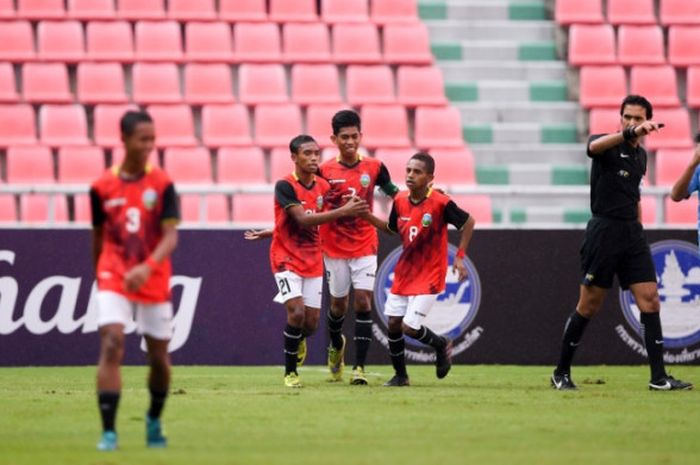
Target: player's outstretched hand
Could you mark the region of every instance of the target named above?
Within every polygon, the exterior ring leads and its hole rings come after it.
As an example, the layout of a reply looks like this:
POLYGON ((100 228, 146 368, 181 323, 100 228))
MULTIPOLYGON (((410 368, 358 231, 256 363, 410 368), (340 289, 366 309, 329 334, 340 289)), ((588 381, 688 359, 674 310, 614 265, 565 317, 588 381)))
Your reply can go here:
POLYGON ((468 275, 468 271, 465 264, 464 265, 464 260, 456 257, 454 261, 453 268, 453 272, 457 274, 459 283, 467 279, 468 275))
POLYGON ((645 136, 653 132, 658 132, 665 124, 652 121, 645 121, 645 122, 635 127, 634 131, 637 136, 645 136))
POLYGON ((129 270, 124 276, 124 289, 129 292, 136 292, 147 280, 150 276, 152 271, 149 265, 145 263, 140 263, 129 270))
POLYGON ((248 230, 244 232, 244 239, 251 241, 255 241, 267 238, 271 236, 271 230, 248 230))
POLYGON ((351 196, 348 200, 341 208, 343 209, 345 215, 350 216, 361 216, 369 212, 369 207, 366 201, 356 196, 351 196))

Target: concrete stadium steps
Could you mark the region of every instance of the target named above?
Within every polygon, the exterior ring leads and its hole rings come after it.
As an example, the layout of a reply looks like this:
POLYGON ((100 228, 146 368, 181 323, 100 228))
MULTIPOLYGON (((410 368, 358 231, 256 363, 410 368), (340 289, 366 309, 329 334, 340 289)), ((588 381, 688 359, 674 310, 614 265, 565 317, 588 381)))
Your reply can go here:
POLYGON ((433 52, 439 61, 438 66, 442 69, 445 81, 464 80, 468 81, 483 80, 566 80, 567 76, 566 65, 560 62, 552 61, 496 61, 492 60, 480 61, 446 61, 440 58, 440 53, 433 44, 433 52))
POLYGON ((515 143, 511 144, 469 144, 474 154, 477 165, 487 165, 516 163, 539 164, 545 163, 564 164, 587 166, 588 162, 585 153, 585 144, 529 144, 515 143))
POLYGON ((463 102, 473 102, 481 100, 491 102, 511 103, 516 102, 567 102, 567 86, 565 81, 513 81, 509 80, 497 81, 490 80, 488 81, 448 81, 445 85, 445 92, 448 99, 454 103, 463 102))
POLYGON ((552 123, 575 122, 579 109, 578 104, 574 102, 497 102, 480 101, 467 103, 453 102, 456 107, 460 109, 463 125, 484 123, 485 124, 497 122, 514 123, 520 122, 525 123, 537 122, 541 124, 552 123))
POLYGON ((496 164, 492 165, 481 164, 476 167, 476 173, 478 184, 484 185, 587 185, 589 178, 588 167, 577 164, 568 165, 556 164, 545 164, 535 163, 531 164, 517 163, 509 163, 508 165, 496 164))
POLYGON ((432 49, 444 59, 483 60, 481 61, 496 60, 550 61, 557 60, 556 44, 552 41, 529 42, 500 40, 496 41, 485 41, 478 40, 465 42, 435 42, 432 49))
POLYGON ((420 0, 419 5, 419 15, 426 20, 444 19, 465 20, 473 19, 488 20, 538 20, 546 18, 546 8, 544 2, 531 0, 453 0, 446 1, 440 0, 420 0))
POLYGON ((446 20, 438 21, 430 20, 424 22, 427 24, 432 42, 447 41, 478 40, 502 40, 504 37, 511 40, 528 41, 550 41, 554 38, 555 25, 550 21, 507 21, 469 20, 446 20), (503 33, 507 30, 507 36, 503 33))
POLYGON ((517 207, 506 210, 500 210, 498 216, 501 223, 509 222, 510 223, 520 224, 524 223, 533 224, 539 223, 550 224, 564 223, 565 224, 585 224, 590 218, 590 209, 587 204, 579 206, 568 206, 564 207, 554 206, 539 206, 517 207))
POLYGON ((547 144, 556 143, 560 144, 567 143, 577 143, 578 133, 576 124, 571 123, 476 123, 463 125, 463 136, 470 144, 483 143, 505 144, 516 143, 538 143, 547 144))

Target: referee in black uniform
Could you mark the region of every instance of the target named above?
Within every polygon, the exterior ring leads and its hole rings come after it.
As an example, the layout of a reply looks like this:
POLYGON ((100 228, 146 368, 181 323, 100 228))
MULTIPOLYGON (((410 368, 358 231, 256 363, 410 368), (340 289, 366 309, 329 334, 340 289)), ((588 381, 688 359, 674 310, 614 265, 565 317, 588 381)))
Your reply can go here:
POLYGON ((586 154, 592 159, 591 186, 591 208, 593 216, 588 223, 580 252, 582 278, 577 306, 566 322, 562 344, 560 360, 551 378, 552 387, 559 390, 577 389, 570 375, 571 361, 589 320, 599 312, 608 289, 612 286, 613 278, 616 273, 621 287, 631 291, 641 312, 641 323, 651 371, 650 390, 675 390, 692 389, 692 384, 675 379, 666 373, 663 358, 663 338, 659 313, 660 307, 655 268, 640 220, 640 183, 646 171, 647 153, 640 143, 641 138, 658 130, 664 125, 652 121, 652 106, 643 96, 631 95, 624 99, 620 109, 622 132, 590 136, 586 154))

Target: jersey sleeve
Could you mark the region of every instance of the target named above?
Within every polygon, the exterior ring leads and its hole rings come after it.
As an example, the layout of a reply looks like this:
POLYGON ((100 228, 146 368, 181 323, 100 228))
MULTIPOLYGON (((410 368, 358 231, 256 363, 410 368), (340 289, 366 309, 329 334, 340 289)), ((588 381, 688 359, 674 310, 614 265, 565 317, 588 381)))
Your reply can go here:
POLYGON ((690 196, 693 192, 698 191, 700 187, 700 183, 698 178, 700 177, 700 166, 698 166, 695 170, 691 178, 690 182, 688 186, 688 190, 687 195, 690 196))
POLYGON ((381 163, 378 176, 377 177, 376 183, 384 193, 392 197, 396 195, 399 191, 399 189, 392 181, 389 172, 384 163, 381 163))
POLYGON ((590 158, 596 157, 597 158, 604 154, 593 154, 590 150, 590 144, 597 139, 598 139, 606 135, 607 134, 594 134, 589 137, 586 147, 587 151, 587 156, 590 158))
POLYGON ((443 214, 445 222, 454 226, 458 229, 461 229, 470 217, 469 213, 466 212, 456 205, 454 201, 450 200, 446 205, 443 214))
POLYGON ((163 193, 163 207, 160 219, 163 221, 179 221, 180 217, 177 196, 173 183, 170 183, 165 189, 163 193))
POLYGON ((387 226, 389 230, 393 232, 398 233, 398 224, 397 226, 398 214, 396 208, 396 204, 394 201, 394 203, 391 210, 387 226))
POLYGON ((92 223, 93 227, 98 227, 102 225, 105 221, 106 217, 105 213, 102 207, 102 202, 99 194, 95 188, 91 188, 89 193, 91 205, 92 219, 92 223))
POLYGON ((285 209, 295 205, 301 205, 297 195, 292 185, 288 181, 284 180, 281 180, 276 183, 275 188, 275 198, 278 203, 285 209))

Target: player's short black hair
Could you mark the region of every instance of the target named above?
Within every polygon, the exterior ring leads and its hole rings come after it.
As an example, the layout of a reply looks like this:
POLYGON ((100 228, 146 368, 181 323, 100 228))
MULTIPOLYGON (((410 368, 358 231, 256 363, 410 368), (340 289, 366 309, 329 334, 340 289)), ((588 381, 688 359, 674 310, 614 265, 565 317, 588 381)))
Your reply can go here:
POLYGON ((651 120, 653 116, 653 110, 652 105, 645 97, 638 95, 628 95, 623 101, 620 108, 620 114, 622 117, 625 105, 635 105, 640 106, 644 108, 646 113, 646 119, 651 120))
POLYGON ((295 137, 290 141, 289 145, 289 149, 292 154, 296 154, 301 146, 302 145, 311 142, 316 143, 316 140, 311 136, 306 134, 302 134, 295 137))
POLYGON ((352 110, 341 110, 336 113, 333 117, 331 122, 332 126, 333 134, 336 135, 339 133, 342 128, 349 127, 356 127, 361 132, 361 121, 360 117, 358 113, 352 110))
POLYGON ((120 129, 122 134, 128 136, 132 135, 137 125, 141 123, 153 123, 152 117, 145 111, 138 111, 130 110, 125 113, 122 117, 120 121, 120 129))
POLYGON ((416 152, 410 159, 415 159, 424 163, 425 169, 428 174, 434 174, 435 167, 435 163, 434 159, 431 155, 426 152, 416 152))

